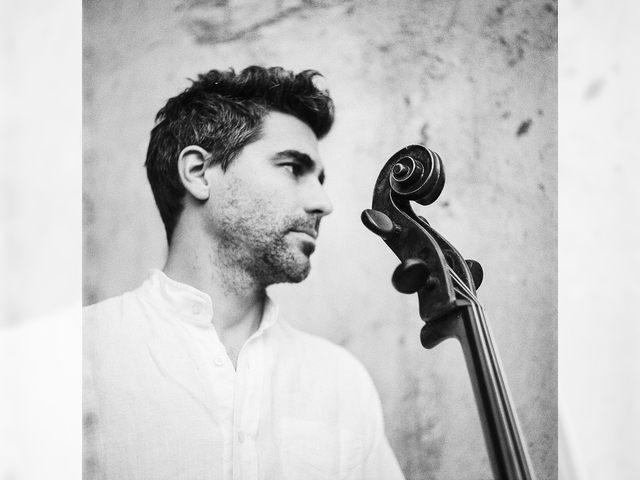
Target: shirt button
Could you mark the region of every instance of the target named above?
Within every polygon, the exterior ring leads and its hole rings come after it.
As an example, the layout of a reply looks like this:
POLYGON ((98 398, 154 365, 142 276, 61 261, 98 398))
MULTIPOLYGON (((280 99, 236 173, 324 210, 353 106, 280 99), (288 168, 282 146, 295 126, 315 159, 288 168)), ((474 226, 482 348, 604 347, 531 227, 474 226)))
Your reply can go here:
POLYGON ((245 438, 243 432, 239 431, 238 434, 238 441, 239 443, 243 443, 245 438))
POLYGON ((219 356, 215 358, 214 363, 218 366, 222 366, 224 364, 224 360, 222 356, 219 356))
POLYGON ((197 304, 193 304, 192 309, 192 313, 195 315, 197 315, 201 313, 202 311, 202 306, 203 305, 195 303, 197 304))

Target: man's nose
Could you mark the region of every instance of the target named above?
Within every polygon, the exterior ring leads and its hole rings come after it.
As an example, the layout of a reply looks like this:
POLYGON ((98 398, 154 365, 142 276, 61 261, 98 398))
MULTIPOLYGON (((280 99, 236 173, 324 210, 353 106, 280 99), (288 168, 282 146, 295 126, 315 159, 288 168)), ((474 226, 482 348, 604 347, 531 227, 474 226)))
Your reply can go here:
POLYGON ((320 218, 329 214, 333 211, 333 206, 322 184, 318 182, 312 182, 314 183, 308 196, 305 210, 309 213, 316 214, 320 218))

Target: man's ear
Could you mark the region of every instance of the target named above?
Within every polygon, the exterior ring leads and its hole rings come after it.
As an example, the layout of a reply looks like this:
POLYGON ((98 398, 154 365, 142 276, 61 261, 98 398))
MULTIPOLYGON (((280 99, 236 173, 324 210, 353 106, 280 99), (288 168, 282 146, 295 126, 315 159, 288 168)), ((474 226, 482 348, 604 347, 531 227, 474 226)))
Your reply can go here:
POLYGON ((209 188, 209 183, 205 173, 207 169, 207 163, 206 161, 208 154, 201 146, 191 145, 186 147, 180 152, 178 160, 178 171, 182 182, 187 191, 194 197, 199 200, 206 201, 209 197, 210 193, 209 188))

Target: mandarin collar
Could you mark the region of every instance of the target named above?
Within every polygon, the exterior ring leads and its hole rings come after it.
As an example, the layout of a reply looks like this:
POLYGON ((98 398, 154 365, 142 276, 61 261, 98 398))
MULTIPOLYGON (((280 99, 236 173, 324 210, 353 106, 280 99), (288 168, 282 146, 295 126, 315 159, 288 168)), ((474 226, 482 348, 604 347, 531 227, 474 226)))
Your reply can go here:
MULTIPOLYGON (((151 270, 150 278, 140 287, 140 293, 155 306, 187 322, 205 326, 212 326, 213 307, 210 296, 190 285, 179 282, 170 278, 161 270, 155 268, 151 270)), ((267 296, 260 326, 254 334, 259 334, 274 324, 278 316, 278 306, 267 296)))

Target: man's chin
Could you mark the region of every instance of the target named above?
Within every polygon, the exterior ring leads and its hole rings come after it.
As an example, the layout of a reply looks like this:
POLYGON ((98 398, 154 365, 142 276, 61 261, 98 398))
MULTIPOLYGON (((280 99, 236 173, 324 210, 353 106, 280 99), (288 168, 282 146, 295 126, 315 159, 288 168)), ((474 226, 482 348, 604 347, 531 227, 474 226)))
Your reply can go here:
POLYGON ((273 279, 272 284, 283 283, 299 283, 306 279, 310 273, 311 267, 309 257, 305 255, 300 255, 296 262, 289 262, 277 269, 280 271, 275 274, 273 279))
POLYGON ((283 280, 276 283, 299 283, 306 279, 310 272, 310 265, 308 262, 303 266, 299 266, 295 268, 292 268, 287 271, 283 280))
POLYGON ((306 279, 309 274, 311 269, 310 256, 315 249, 315 245, 311 242, 295 242, 282 245, 283 248, 274 249, 267 256, 263 257, 265 261, 261 262, 263 266, 261 275, 265 285, 284 283, 299 283, 306 279))
POLYGON ((292 232, 288 237, 287 235, 288 246, 292 251, 297 252, 293 255, 295 255, 299 252, 308 258, 313 254, 316 248, 315 241, 312 237, 305 233, 301 232, 292 232))

